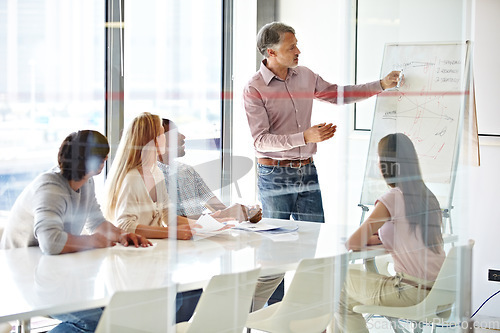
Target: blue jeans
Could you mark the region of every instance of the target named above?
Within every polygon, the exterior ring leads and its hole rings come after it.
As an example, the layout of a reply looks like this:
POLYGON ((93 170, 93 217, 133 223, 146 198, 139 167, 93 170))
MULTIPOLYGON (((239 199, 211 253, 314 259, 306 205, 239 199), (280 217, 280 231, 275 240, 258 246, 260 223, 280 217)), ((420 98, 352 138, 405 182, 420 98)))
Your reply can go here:
POLYGON ((316 222, 324 222, 324 216, 321 193, 318 181, 317 171, 313 162, 299 168, 272 166, 257 164, 258 172, 258 179, 259 197, 262 204, 263 216, 268 218, 289 219, 291 215, 294 220, 316 222))
MULTIPOLYGON (((271 166, 257 164, 258 172, 258 179, 259 197, 262 204, 263 213, 263 217, 285 219, 290 219, 291 215, 294 220, 316 222, 324 222, 324 216, 321 193, 318 180, 317 171, 314 162, 299 168, 271 166)), ((284 280, 282 280, 268 301, 269 305, 273 304, 282 300, 284 295, 284 280)))
POLYGON ((67 313, 56 315, 52 315, 51 317, 61 321, 61 323, 50 331, 52 333, 62 333, 75 332, 81 333, 94 332, 96 328, 103 311, 103 308, 97 308, 93 309, 69 313, 67 313))

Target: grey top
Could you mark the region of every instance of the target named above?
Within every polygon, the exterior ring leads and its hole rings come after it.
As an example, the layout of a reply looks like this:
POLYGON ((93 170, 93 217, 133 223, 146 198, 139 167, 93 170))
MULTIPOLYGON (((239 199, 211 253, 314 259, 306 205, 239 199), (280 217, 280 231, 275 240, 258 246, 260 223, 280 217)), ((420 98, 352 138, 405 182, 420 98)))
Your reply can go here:
POLYGON ((69 186, 69 182, 60 173, 56 168, 38 176, 35 180, 26 187, 17 199, 9 215, 0 243, 0 248, 4 249, 34 246, 39 246, 44 254, 59 254, 65 246, 68 237, 68 233, 74 235, 80 235, 85 225, 91 233, 105 220, 95 197, 94 183, 92 178, 76 192, 69 186))

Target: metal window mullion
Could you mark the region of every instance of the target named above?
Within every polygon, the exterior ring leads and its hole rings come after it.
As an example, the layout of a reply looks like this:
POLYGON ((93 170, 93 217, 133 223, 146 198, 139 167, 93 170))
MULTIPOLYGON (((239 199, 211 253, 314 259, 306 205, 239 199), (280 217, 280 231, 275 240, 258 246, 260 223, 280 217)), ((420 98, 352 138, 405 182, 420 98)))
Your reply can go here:
POLYGON ((111 149, 107 165, 107 171, 115 156, 124 122, 124 86, 123 53, 124 41, 123 37, 124 33, 124 0, 106 0, 105 5, 105 9, 106 13, 105 18, 105 81, 105 135, 107 136, 111 149))
MULTIPOLYGON (((278 5, 276 0, 257 0, 257 16, 256 35, 260 29, 266 24, 278 20, 278 5)), ((257 55, 256 60, 256 70, 259 70, 262 59, 262 56, 256 47, 255 51, 257 55)))
POLYGON ((233 35, 232 31, 233 23, 233 0, 222 0, 222 64, 221 102, 222 124, 221 153, 221 199, 224 204, 228 205, 231 200, 231 192, 232 158, 233 132, 233 100, 232 96, 233 92, 233 35))

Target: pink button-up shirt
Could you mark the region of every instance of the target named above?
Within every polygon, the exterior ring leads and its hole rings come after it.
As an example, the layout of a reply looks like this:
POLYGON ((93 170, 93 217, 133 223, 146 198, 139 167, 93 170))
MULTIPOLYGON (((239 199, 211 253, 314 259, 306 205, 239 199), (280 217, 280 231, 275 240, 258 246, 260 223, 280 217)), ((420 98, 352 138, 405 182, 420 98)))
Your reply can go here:
MULTIPOLYGON (((284 81, 267 68, 264 60, 261 64, 260 70, 253 76, 244 89, 244 104, 248 121, 253 138, 257 157, 267 157, 277 159, 305 159, 311 157, 317 150, 316 143, 305 143, 303 134, 311 125, 311 118, 313 99, 318 99, 332 103, 339 104, 339 99, 337 95, 338 86, 325 81, 319 76, 306 67, 300 66, 288 69, 288 75, 284 81)), ((349 103, 358 102, 383 91, 379 80, 368 84, 343 86, 343 103, 349 103)))

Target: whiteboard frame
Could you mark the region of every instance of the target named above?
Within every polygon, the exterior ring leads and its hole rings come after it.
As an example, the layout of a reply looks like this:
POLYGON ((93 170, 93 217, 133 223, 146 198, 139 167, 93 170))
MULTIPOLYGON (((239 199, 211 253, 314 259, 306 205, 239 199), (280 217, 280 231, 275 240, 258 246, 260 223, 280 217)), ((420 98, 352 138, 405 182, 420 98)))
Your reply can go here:
MULTIPOLYGON (((471 44, 468 40, 464 42, 435 42, 405 43, 385 43, 384 56, 388 47, 401 46, 444 46, 457 45, 465 48, 463 71, 463 77, 460 86, 460 91, 466 92, 462 96, 460 103, 460 108, 458 113, 459 117, 457 127, 456 138, 454 144, 450 178, 449 185, 445 185, 449 188, 444 199, 439 200, 442 209, 448 212, 452 209, 453 199, 453 194, 455 186, 457 170, 460 154, 461 143, 463 139, 464 117, 466 109, 469 105, 471 74, 471 44)), ((372 150, 374 146, 374 133, 373 129, 376 125, 377 117, 377 112, 379 105, 379 97, 377 97, 372 124, 369 143, 368 154, 366 162, 363 182, 359 205, 363 210, 363 218, 368 206, 374 205, 376 199, 372 196, 367 198, 364 196, 368 177, 368 168, 374 163, 369 159, 373 154, 372 150)), ((381 73, 384 69, 384 58, 381 65, 381 73)), ((375 196, 382 196, 383 192, 375 196)), ((382 176, 379 177, 383 180, 382 176)))

